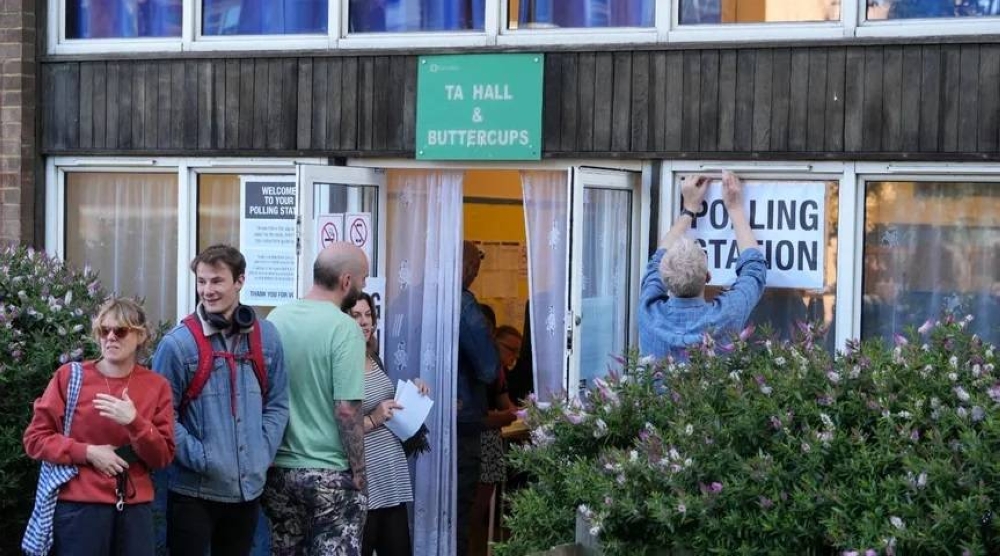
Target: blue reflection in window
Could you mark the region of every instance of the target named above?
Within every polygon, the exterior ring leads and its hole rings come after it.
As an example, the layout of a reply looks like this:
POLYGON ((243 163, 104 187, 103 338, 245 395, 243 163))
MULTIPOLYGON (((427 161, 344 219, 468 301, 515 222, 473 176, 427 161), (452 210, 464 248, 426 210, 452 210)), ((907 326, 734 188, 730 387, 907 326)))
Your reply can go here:
POLYGON ((177 37, 181 36, 182 0, 66 0, 66 37, 72 39, 123 38, 144 37, 177 37))
POLYGON ((1000 15, 1000 0, 867 0, 868 20, 883 19, 947 18, 984 17, 1000 15))
POLYGON ((203 10, 202 35, 263 35, 286 34, 325 34, 328 29, 328 0, 203 0, 203 10))
POLYGON ((349 33, 387 32, 448 31, 482 30, 484 26, 485 0, 349 0, 349 33))
POLYGON ((537 27, 593 28, 610 27, 652 27, 654 23, 654 14, 655 0, 520 0, 518 17, 519 25, 526 28, 537 27))

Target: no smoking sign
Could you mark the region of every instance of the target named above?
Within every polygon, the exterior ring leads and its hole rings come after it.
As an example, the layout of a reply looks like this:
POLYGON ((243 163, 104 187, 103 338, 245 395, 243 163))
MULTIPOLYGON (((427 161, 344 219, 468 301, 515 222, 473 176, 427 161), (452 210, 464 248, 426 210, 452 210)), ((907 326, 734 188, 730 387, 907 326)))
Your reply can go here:
POLYGON ((344 220, 346 237, 344 239, 350 242, 363 250, 366 254, 370 264, 372 261, 372 248, 371 213, 347 213, 344 220))

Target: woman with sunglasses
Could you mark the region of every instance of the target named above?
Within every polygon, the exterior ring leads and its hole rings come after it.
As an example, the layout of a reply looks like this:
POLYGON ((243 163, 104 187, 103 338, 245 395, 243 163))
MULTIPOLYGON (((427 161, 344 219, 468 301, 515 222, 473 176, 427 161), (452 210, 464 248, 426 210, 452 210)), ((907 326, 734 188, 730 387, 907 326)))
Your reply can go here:
POLYGON ((102 353, 98 360, 65 364, 58 369, 41 397, 35 402, 33 418, 24 435, 24 446, 28 457, 61 465, 75 465, 79 473, 60 488, 53 521, 54 543, 51 554, 128 555, 154 555, 155 539, 151 504, 154 493, 150 470, 165 467, 174 456, 173 409, 170 386, 164 378, 137 363, 138 354, 150 338, 145 314, 139 304, 131 300, 112 298, 103 304, 92 322, 92 333, 102 353), (68 436, 63 433, 68 389, 75 364, 82 366, 82 381, 68 436))

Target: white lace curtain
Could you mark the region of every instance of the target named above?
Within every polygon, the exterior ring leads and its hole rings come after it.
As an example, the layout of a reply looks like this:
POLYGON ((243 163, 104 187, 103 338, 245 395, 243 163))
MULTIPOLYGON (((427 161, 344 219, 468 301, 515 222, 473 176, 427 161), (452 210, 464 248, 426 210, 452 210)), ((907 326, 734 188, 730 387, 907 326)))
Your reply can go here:
POLYGON ((521 176, 524 199, 525 221, 527 235, 529 278, 529 300, 531 339, 535 392, 540 400, 545 401, 566 392, 564 372, 566 361, 565 349, 566 327, 565 319, 568 306, 568 283, 567 268, 569 225, 568 186, 566 173, 553 171, 522 171, 521 176))
POLYGON ((435 402, 427 421, 432 450, 417 458, 414 476, 414 554, 454 554, 455 485, 454 436, 459 301, 461 288, 460 273, 462 229, 462 172, 407 170, 388 173, 387 299, 385 359, 388 374, 393 380, 419 377, 429 384, 435 402))

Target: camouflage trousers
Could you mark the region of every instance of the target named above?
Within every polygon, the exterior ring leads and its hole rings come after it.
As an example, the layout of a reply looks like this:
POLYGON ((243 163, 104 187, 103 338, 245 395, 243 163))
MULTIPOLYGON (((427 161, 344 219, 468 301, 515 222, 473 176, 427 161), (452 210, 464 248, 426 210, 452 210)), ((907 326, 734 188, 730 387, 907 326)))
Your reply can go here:
POLYGON ((350 472, 321 469, 288 469, 272 467, 268 472, 262 503, 264 511, 271 523, 272 545, 271 555, 277 556, 360 556, 367 505, 367 495, 355 489, 350 472))

